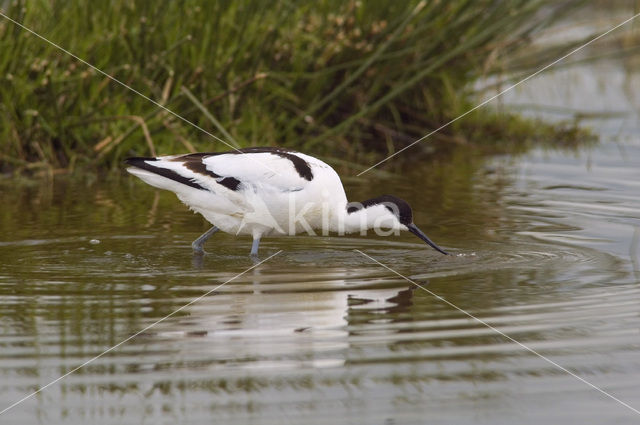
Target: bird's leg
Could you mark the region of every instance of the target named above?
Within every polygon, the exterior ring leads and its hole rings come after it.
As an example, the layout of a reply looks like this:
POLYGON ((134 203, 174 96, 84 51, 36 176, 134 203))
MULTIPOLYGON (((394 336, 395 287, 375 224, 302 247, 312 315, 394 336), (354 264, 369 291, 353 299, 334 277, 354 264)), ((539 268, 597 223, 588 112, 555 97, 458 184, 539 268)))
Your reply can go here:
POLYGON ((192 247, 195 253, 200 254, 204 254, 203 244, 214 234, 220 230, 215 225, 213 227, 204 233, 200 236, 192 243, 192 247))
POLYGON ((260 241, 260 237, 254 237, 254 238, 250 255, 253 257, 257 257, 258 255, 258 250, 260 241))

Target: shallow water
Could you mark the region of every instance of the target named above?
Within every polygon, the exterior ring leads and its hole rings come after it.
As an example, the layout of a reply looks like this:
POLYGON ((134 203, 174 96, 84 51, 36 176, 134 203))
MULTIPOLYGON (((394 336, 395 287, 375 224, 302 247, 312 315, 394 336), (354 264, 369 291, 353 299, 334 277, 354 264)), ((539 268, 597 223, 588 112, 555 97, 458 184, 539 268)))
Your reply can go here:
MULTIPOLYGON (((261 247, 262 258, 283 251, 256 268, 234 278, 251 266, 250 240, 217 233, 208 243, 205 258, 192 257, 190 242, 209 227, 203 220, 187 211, 172 194, 158 192, 131 177, 90 184, 62 179, 34 184, 2 183, 0 219, 0 410, 208 292, 212 292, 0 416, 1 423, 236 423, 240 424, 329 423, 375 424, 460 423, 632 423, 638 414, 588 384, 640 410, 640 144, 634 103, 623 103, 626 119, 592 121, 603 138, 598 146, 569 152, 535 150, 520 157, 477 158, 462 154, 396 178, 348 180, 346 187, 351 200, 360 200, 383 193, 393 193, 411 202, 417 224, 435 241, 455 255, 443 257, 409 234, 398 237, 288 238, 266 239, 261 247), (358 249, 413 281, 415 285, 354 250, 358 249)), ((549 74, 512 99, 532 101, 555 80, 566 86, 564 75, 549 74)), ((593 85, 586 67, 579 72, 578 88, 593 85)), ((606 96, 633 99, 629 91, 606 96)))
MULTIPOLYGON (((313 423, 538 423, 543 420, 597 423, 634 420, 637 414, 436 297, 444 299, 636 408, 640 399, 639 306, 640 200, 637 196, 640 173, 640 147, 606 142, 587 151, 565 153, 536 151, 517 159, 509 157, 468 162, 468 173, 449 173, 461 163, 446 164, 391 181, 372 181, 347 185, 353 199, 364 199, 371 191, 396 193, 414 203, 417 221, 429 236, 455 254, 445 258, 413 237, 277 238, 264 241, 262 256, 280 253, 4 414, 8 423, 127 423, 202 422, 213 417, 219 423, 277 423, 283 420, 313 423), (424 287, 419 288, 356 252, 356 248, 424 287)), ((168 193, 160 193, 129 177, 118 181, 89 185, 61 180, 51 185, 3 187, 0 289, 2 325, 0 361, 0 397, 5 407, 249 268, 249 240, 216 234, 205 247, 210 253, 200 261, 192 256, 189 243, 208 226, 168 193)))

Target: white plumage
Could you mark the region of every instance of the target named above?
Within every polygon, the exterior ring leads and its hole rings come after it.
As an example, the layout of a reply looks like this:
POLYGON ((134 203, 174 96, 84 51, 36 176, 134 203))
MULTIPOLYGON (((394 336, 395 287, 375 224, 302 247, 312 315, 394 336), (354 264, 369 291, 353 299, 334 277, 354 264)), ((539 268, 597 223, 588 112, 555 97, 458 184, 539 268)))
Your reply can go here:
POLYGON ((324 235, 329 232, 350 233, 378 227, 412 231, 440 252, 445 253, 413 225, 411 210, 407 203, 397 198, 387 195, 360 203, 349 204, 338 174, 327 164, 311 156, 280 148, 248 148, 222 153, 201 153, 150 158, 130 158, 126 161, 131 166, 127 170, 152 186, 173 191, 183 203, 204 216, 214 227, 195 241, 192 247, 198 252, 203 252, 202 245, 218 229, 231 234, 252 236, 254 241, 251 254, 257 255, 260 238, 264 236, 283 235, 292 235, 304 232, 314 234, 314 230, 320 230, 324 235))

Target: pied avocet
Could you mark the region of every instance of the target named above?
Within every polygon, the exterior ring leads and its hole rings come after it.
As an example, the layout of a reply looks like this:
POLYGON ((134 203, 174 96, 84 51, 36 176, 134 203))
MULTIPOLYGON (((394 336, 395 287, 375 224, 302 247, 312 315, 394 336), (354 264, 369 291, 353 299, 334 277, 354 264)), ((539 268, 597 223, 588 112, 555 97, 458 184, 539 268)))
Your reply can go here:
POLYGON ((136 157, 125 160, 131 166, 127 170, 152 186, 173 191, 183 203, 204 216, 214 226, 191 244, 195 252, 203 253, 203 244, 218 230, 237 235, 249 235, 253 237, 251 256, 257 256, 259 243, 263 236, 290 235, 321 229, 323 234, 330 232, 347 233, 363 232, 369 229, 385 229, 410 231, 442 254, 448 254, 430 240, 413 222, 411 209, 407 202, 390 195, 383 195, 360 203, 348 202, 339 176, 329 165, 311 156, 283 148, 255 147, 219 153, 196 153, 152 158, 136 157))

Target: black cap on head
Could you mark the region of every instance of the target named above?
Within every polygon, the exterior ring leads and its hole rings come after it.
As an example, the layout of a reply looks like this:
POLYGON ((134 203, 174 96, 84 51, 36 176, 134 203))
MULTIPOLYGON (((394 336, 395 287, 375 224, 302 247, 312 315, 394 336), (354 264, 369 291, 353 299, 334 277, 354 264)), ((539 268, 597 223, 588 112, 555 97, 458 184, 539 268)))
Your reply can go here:
POLYGON ((360 203, 353 203, 356 205, 351 205, 347 207, 347 212, 350 213, 354 212, 362 208, 366 208, 375 205, 382 204, 391 212, 397 216, 400 223, 406 226, 412 223, 412 209, 406 201, 391 195, 384 195, 367 200, 360 203))

